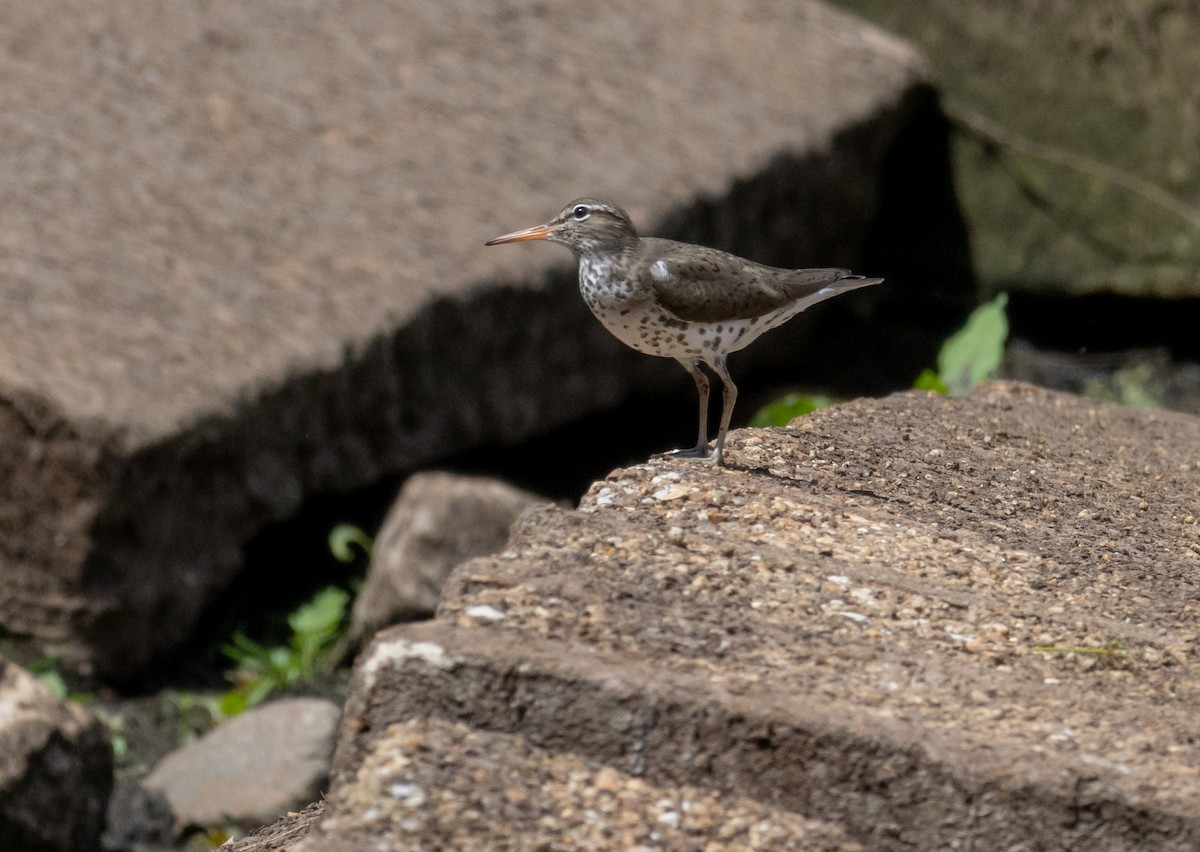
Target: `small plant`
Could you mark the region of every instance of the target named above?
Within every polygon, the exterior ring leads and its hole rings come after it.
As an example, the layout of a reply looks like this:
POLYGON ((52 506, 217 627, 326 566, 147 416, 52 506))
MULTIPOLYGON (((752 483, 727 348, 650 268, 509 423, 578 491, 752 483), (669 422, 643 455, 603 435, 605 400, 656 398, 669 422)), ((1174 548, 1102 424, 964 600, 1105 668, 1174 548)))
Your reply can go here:
POLYGON ((937 372, 926 368, 918 377, 913 387, 956 396, 967 395, 996 371, 1001 364, 1009 328, 1006 314, 1007 294, 1002 293, 993 300, 975 309, 970 315, 965 325, 945 342, 939 351, 937 372))
POLYGON ((344 523, 336 526, 330 531, 328 538, 328 544, 331 554, 341 563, 348 564, 356 561, 355 545, 368 558, 371 554, 373 543, 370 537, 361 529, 353 524, 344 523))
MULTIPOLYGON (((338 586, 327 586, 286 618, 292 634, 287 644, 267 646, 253 640, 239 630, 221 652, 238 665, 225 676, 235 685, 218 700, 217 709, 222 716, 231 717, 261 703, 272 693, 302 683, 312 683, 322 674, 345 631, 351 594, 338 586)), ((340 563, 352 563, 361 555, 370 556, 373 540, 353 524, 339 524, 330 531, 328 541, 330 552, 340 563)))
POLYGON ((232 716, 261 703, 272 693, 300 683, 310 683, 315 680, 325 659, 341 635, 350 599, 349 593, 337 586, 329 586, 319 592, 309 601, 292 612, 287 618, 292 634, 288 645, 264 646, 238 631, 221 651, 238 665, 228 676, 235 686, 221 698, 220 709, 223 715, 232 716))
POLYGON ((797 394, 793 393, 771 403, 760 409, 754 416, 750 425, 757 428, 772 426, 785 426, 795 418, 809 414, 818 409, 830 407, 836 401, 828 396, 816 394, 812 395, 797 394))

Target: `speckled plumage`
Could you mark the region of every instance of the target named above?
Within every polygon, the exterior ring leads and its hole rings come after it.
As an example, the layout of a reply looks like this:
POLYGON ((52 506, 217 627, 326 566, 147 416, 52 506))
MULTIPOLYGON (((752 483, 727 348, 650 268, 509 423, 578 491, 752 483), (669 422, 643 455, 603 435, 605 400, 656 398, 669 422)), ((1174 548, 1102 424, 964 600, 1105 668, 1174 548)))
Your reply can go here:
POLYGON ((677 359, 695 380, 700 400, 700 426, 696 448, 678 454, 699 456, 710 462, 721 464, 725 439, 737 394, 725 364, 727 355, 742 348, 811 305, 846 291, 882 282, 835 268, 789 270, 762 265, 719 250, 657 238, 640 238, 624 210, 599 198, 583 197, 568 204, 550 222, 490 240, 487 245, 543 239, 571 247, 579 261, 579 287, 586 304, 611 333, 639 352, 677 359), (700 364, 706 364, 722 379, 724 394, 721 424, 714 450, 710 454, 706 432, 709 381, 700 364))

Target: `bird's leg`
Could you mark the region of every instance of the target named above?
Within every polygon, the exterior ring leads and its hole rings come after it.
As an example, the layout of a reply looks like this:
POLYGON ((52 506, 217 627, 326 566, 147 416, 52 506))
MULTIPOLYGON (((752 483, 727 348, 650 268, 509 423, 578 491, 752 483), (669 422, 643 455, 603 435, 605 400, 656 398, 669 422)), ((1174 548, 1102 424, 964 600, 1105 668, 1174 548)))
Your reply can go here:
POLYGON ((723 386, 723 406, 720 425, 715 448, 713 452, 704 456, 703 461, 718 466, 722 464, 723 456, 723 448, 737 397, 737 389, 729 374, 725 357, 721 355, 711 360, 710 365, 720 378, 723 386))
POLYGON ((700 359, 675 358, 691 375, 696 385, 699 401, 699 420, 697 444, 694 448, 673 450, 656 455, 667 457, 703 458, 709 456, 708 429, 708 407, 710 392, 710 380, 701 367, 700 359))
POLYGON ((697 442, 693 450, 696 455, 708 455, 708 407, 710 392, 710 383, 707 375, 703 372, 698 359, 683 360, 677 359, 681 365, 687 369, 695 382, 698 394, 699 409, 698 435, 697 442))
POLYGON ((691 375, 696 385, 699 402, 699 416, 697 444, 694 448, 673 450, 655 455, 661 457, 703 458, 709 456, 708 427, 708 406, 710 394, 710 380, 701 367, 700 359, 675 358, 691 375))

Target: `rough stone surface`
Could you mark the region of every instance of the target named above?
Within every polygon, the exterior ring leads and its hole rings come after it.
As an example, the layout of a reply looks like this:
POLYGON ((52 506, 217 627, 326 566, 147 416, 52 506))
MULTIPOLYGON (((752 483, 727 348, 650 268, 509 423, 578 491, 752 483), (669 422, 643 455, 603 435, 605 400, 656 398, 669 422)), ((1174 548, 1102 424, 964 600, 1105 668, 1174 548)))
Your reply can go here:
POLYGON ((146 788, 164 793, 174 813, 177 827, 236 825, 249 828, 274 820, 291 809, 300 808, 316 798, 326 780, 340 711, 336 704, 323 699, 281 699, 246 712, 164 758, 143 782, 146 788))
POLYGON ((333 798, 348 790, 392 723, 435 718, 519 737, 534 748, 595 761, 659 787, 686 785, 837 823, 868 848, 983 848, 1194 849, 1200 842, 1200 683, 1195 676, 1200 605, 1200 419, 1178 413, 1132 409, 1003 382, 962 400, 915 392, 838 406, 779 429, 733 433, 728 470, 669 460, 617 471, 591 489, 577 512, 548 509, 524 515, 505 554, 460 565, 447 583, 436 621, 383 631, 359 661, 334 764, 333 798), (479 606, 503 616, 478 618, 479 606))
POLYGON ((112 786, 112 747, 106 731, 81 705, 60 699, 23 668, 0 657, 0 849, 38 852, 91 852, 99 847, 107 800, 112 786))
POLYGON ((468 559, 501 551, 507 542, 509 530, 522 511, 547 501, 497 480, 444 473, 418 473, 406 481, 373 544, 367 577, 353 607, 350 635, 356 642, 386 625, 433 615, 445 578, 456 565, 468 559))
MULTIPOLYGON (((892 37, 817 3, 611 2, 580 7, 521 0, 481 8, 467 0, 400 7, 377 0, 180 4, 164 1, 89 9, 55 1, 0 3, 0 128, 9 156, 0 195, 0 622, 112 677, 130 676, 187 635, 205 604, 239 567, 242 542, 267 522, 291 514, 306 495, 350 488, 470 447, 507 443, 616 403, 633 389, 687 382, 673 363, 628 353, 589 316, 565 274, 567 257, 547 251, 484 251, 482 241, 518 224, 540 221, 571 196, 594 190, 624 202, 644 229, 722 245, 766 262, 863 267, 863 249, 885 211, 902 222, 926 221, 903 206, 933 198, 954 217, 943 138, 929 124, 933 106, 916 53, 892 37), (929 191, 897 192, 910 176, 929 191)), ((892 364, 901 382, 930 359, 898 330, 853 347, 822 331, 757 350, 792 374, 842 371, 880 383, 892 364)), ((928 269, 918 288, 839 309, 849 322, 926 329, 939 288, 928 269)), ((970 284, 959 238, 944 280, 970 284)), ((820 329, 807 319, 789 334, 820 329)), ((930 261, 945 266, 946 242, 930 261)))
POLYGON ((685 785, 659 786, 608 766, 573 755, 554 755, 517 736, 479 731, 458 723, 427 720, 390 725, 350 782, 327 803, 331 815, 294 848, 296 852, 359 852, 366 849, 430 848, 472 850, 503 849, 567 849, 590 850, 668 849, 738 850, 752 849, 863 850, 860 844, 848 840, 840 828, 742 798, 685 785))
POLYGON ((323 817, 325 812, 325 801, 312 803, 302 811, 290 813, 276 822, 259 828, 239 839, 227 841, 221 848, 229 852, 290 852, 297 843, 304 838, 323 817))

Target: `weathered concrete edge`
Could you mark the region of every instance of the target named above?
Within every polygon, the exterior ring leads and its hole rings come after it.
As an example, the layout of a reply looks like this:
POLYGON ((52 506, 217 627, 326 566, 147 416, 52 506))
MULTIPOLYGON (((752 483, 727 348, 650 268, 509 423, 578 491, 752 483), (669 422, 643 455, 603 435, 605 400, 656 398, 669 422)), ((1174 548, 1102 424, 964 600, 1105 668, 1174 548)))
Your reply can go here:
POLYGON ((932 848, 949 843, 985 843, 990 849, 1029 844, 1049 849, 1096 841, 1107 848, 1191 849, 1200 841, 1200 820, 1130 802, 1098 773, 1087 778, 1044 755, 1036 777, 1055 777, 1053 785, 1033 782, 1026 770, 1028 756, 998 750, 963 763, 934 736, 908 725, 767 690, 739 697, 682 672, 665 679, 656 668, 585 648, 479 628, 467 629, 436 622, 399 627, 381 634, 358 663, 334 762, 333 783, 352 774, 380 732, 393 722, 426 716, 461 722, 483 729, 518 734, 550 752, 573 752, 662 784, 689 784, 750 797, 773 806, 843 824, 853 838, 887 847, 932 848))

